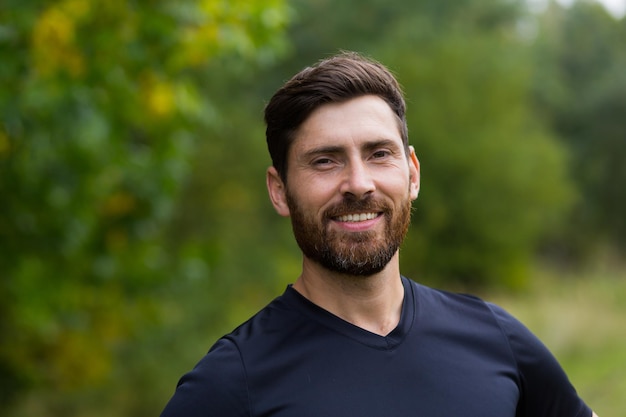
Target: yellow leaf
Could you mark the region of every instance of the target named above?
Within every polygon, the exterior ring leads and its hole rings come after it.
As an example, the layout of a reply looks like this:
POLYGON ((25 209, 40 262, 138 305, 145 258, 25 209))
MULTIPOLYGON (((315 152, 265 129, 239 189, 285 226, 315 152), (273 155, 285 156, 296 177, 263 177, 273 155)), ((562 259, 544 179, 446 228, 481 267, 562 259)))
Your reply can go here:
POLYGON ((84 62, 82 57, 75 44, 75 22, 70 14, 64 11, 60 6, 50 8, 43 12, 35 24, 32 36, 32 50, 35 67, 42 75, 52 75, 61 70, 66 70, 70 75, 77 76, 81 74, 84 70, 84 62))
POLYGON ((165 81, 157 79, 156 77, 148 77, 148 81, 144 87, 144 98, 148 111, 157 117, 164 117, 170 115, 175 109, 175 93, 173 87, 165 81))

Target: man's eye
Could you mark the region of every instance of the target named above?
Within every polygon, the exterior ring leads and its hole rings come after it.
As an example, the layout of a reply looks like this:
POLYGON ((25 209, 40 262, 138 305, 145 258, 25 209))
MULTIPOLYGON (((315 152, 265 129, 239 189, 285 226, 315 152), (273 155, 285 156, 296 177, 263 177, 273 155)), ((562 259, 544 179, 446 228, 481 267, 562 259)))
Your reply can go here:
POLYGON ((327 165, 332 163, 332 160, 329 158, 321 158, 314 160, 313 164, 319 166, 327 165))
POLYGON ((373 158, 377 159, 386 157, 391 153, 385 150, 380 150, 375 152, 372 155, 373 158))

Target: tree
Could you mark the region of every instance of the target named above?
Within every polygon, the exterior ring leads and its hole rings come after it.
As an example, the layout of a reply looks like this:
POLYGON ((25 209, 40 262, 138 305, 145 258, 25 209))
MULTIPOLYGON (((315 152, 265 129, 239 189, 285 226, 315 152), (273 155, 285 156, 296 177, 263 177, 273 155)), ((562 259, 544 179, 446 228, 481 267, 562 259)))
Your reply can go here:
POLYGON ((534 99, 543 116, 572 154, 569 171, 579 188, 579 196, 574 210, 568 222, 570 226, 562 231, 560 244, 556 245, 572 260, 584 260, 590 258, 599 246, 609 244, 624 247, 626 240, 626 223, 623 214, 626 209, 626 196, 621 187, 626 178, 626 168, 623 163, 626 153, 626 126, 623 122, 623 115, 626 108, 626 79, 623 69, 626 62, 626 52, 623 47, 626 40, 625 19, 617 20, 597 3, 577 2, 567 9, 553 2, 540 21, 540 30, 535 49, 534 99))
POLYGON ((203 131, 213 125, 216 112, 209 93, 200 89, 226 69, 231 56, 250 64, 270 62, 283 47, 282 33, 288 19, 284 1, 142 1, 129 3, 92 0, 61 0, 53 1, 5 2, 0 10, 0 161, 0 198, 3 207, 0 222, 0 335, 0 404, 7 405, 28 387, 45 386, 65 390, 102 380, 110 372, 116 352, 137 328, 159 315, 150 297, 181 264, 165 245, 163 231, 172 214, 173 202, 188 174, 190 158, 203 131))

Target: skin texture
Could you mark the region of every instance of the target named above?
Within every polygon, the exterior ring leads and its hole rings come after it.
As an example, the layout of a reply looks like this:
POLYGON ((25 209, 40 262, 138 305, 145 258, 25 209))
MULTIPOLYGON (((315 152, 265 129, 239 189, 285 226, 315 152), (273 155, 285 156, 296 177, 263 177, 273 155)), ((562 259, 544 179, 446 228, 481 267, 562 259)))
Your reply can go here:
POLYGON ((376 96, 366 95, 345 102, 325 104, 313 112, 299 128, 288 155, 287 184, 283 183, 274 167, 267 170, 267 185, 271 201, 279 215, 291 217, 295 236, 303 252, 303 272, 293 285, 295 289, 314 303, 349 322, 377 334, 386 335, 397 325, 400 317, 403 293, 399 269, 398 248, 408 228, 411 201, 417 198, 419 190, 419 163, 412 148, 407 153, 403 145, 395 115, 385 101, 376 96), (355 222, 341 216, 367 214, 367 219, 355 222), (337 259, 329 262, 324 256, 337 259))

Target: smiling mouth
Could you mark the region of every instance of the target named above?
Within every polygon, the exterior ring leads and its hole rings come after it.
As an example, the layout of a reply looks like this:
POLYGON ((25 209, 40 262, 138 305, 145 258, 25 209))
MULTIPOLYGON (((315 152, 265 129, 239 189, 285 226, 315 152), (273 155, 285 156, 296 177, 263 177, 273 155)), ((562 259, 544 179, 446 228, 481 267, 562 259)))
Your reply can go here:
POLYGON ((367 213, 361 213, 349 214, 336 217, 335 220, 341 222, 360 222, 373 219, 379 216, 381 214, 378 212, 369 212, 367 213))

